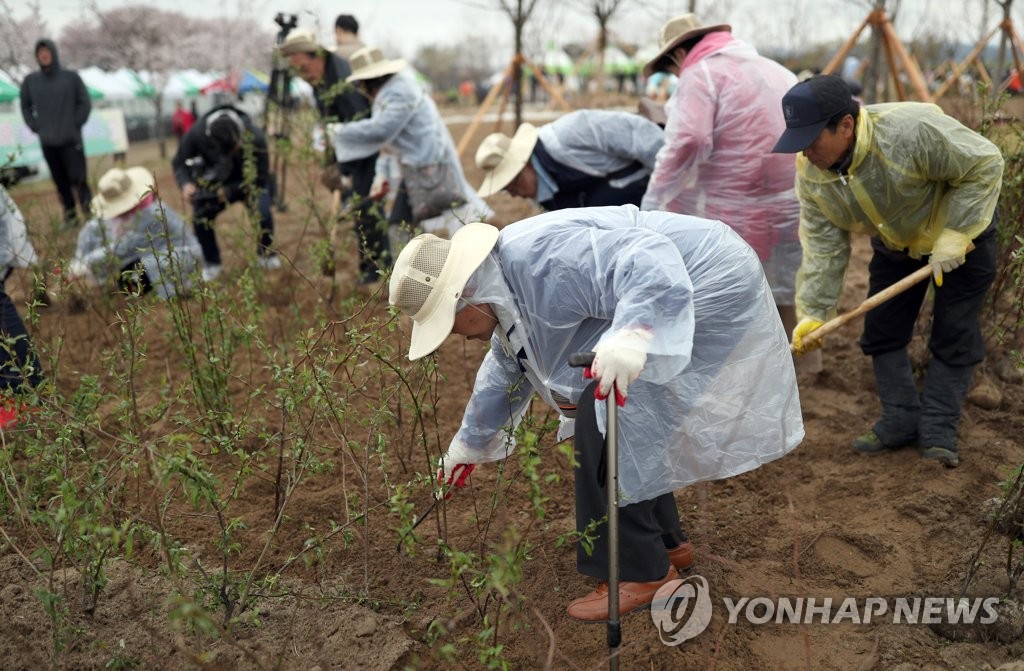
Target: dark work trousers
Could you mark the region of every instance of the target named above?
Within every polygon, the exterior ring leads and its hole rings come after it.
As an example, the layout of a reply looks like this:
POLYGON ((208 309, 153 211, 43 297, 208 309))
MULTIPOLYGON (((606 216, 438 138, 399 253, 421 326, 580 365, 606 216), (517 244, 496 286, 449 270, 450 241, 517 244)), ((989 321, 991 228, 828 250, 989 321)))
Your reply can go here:
MULTIPOLYGON (((603 520, 595 528, 596 538, 592 553, 588 556, 582 543, 577 541, 577 570, 583 574, 604 580, 608 580, 608 564, 609 558, 607 536, 606 448, 604 437, 598 429, 595 407, 594 391, 597 383, 593 382, 586 388, 577 404, 574 445, 578 465, 575 470, 576 524, 578 532, 582 533, 593 520, 603 520)), ((619 540, 620 578, 625 581, 648 582, 664 578, 669 569, 667 549, 675 548, 687 539, 681 528, 679 515, 672 493, 666 493, 654 499, 619 507, 619 540)))
POLYGON ((341 172, 352 176, 352 189, 342 194, 346 200, 351 199, 355 206, 355 230, 358 238, 359 266, 360 280, 365 281, 377 280, 377 266, 390 267, 390 249, 386 223, 381 213, 380 201, 370 200, 369 195, 375 175, 376 155, 364 159, 338 164, 341 172))
MULTIPOLYGON (((388 220, 389 225, 401 226, 406 225, 412 225, 413 219, 411 204, 404 181, 399 184, 398 190, 388 220)), ((417 230, 412 230, 413 235, 417 234, 417 230)))
POLYGON ((27 387, 35 387, 43 380, 39 361, 31 347, 29 336, 13 302, 0 284, 0 346, 0 389, 8 393, 23 390, 27 387))
POLYGON ((92 195, 88 184, 86 159, 82 143, 51 146, 42 146, 42 152, 56 186, 64 211, 65 220, 75 219, 76 195, 84 220, 91 218, 90 205, 92 195))
MULTIPOLYGON (((933 356, 949 366, 967 366, 979 363, 985 354, 979 316, 988 289, 994 280, 996 272, 996 250, 995 226, 994 222, 974 240, 975 249, 966 255, 966 261, 962 266, 944 274, 942 287, 934 287, 933 321, 929 344, 933 356)), ((860 343, 863 353, 870 356, 902 349, 910 343, 917 318, 925 296, 933 281, 919 283, 868 312, 860 343)), ((869 296, 875 295, 928 263, 927 257, 915 260, 904 252, 887 249, 878 238, 871 238, 873 253, 869 266, 869 296)))
POLYGON ((228 203, 208 192, 200 191, 199 196, 192 199, 193 213, 193 226, 207 265, 221 265, 221 256, 214 230, 214 220, 218 214, 224 210, 227 204, 243 201, 252 216, 258 219, 260 237, 257 247, 258 256, 267 256, 272 254, 273 233, 274 225, 271 209, 271 196, 268 188, 261 187, 254 208, 252 200, 246 197, 240 185, 230 185, 224 189, 228 203))
MULTIPOLYGON (((861 343, 862 352, 871 356, 882 414, 872 429, 884 445, 895 447, 918 440, 923 447, 937 446, 956 451, 958 424, 974 367, 984 358, 985 350, 980 325, 980 314, 986 294, 996 275, 996 251, 995 222, 974 240, 975 249, 967 254, 963 265, 943 275, 943 287, 934 286, 933 282, 921 282, 867 313, 861 343), (929 286, 933 286, 934 300, 932 327, 929 342, 932 360, 919 395, 907 350, 918 315, 929 286)), ((869 296, 877 293, 928 263, 928 259, 912 259, 906 253, 888 249, 876 237, 871 240, 874 253, 869 265, 869 296)))

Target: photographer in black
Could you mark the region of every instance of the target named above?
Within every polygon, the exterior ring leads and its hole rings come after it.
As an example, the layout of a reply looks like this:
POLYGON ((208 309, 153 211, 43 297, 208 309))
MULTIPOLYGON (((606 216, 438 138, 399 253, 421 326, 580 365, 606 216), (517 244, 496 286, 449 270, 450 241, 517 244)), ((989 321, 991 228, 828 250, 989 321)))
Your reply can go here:
POLYGON ((222 269, 220 252, 213 227, 214 219, 229 204, 241 201, 256 220, 260 233, 257 249, 258 263, 265 270, 281 268, 281 261, 272 248, 274 224, 271 209, 271 184, 267 143, 264 135, 244 112, 231 106, 222 106, 212 110, 199 119, 183 137, 172 162, 175 177, 185 198, 191 203, 194 229, 201 246, 205 263, 203 278, 208 281, 216 278, 222 269), (245 165, 255 166, 255 177, 245 178, 245 165))
MULTIPOLYGON (((313 86, 322 123, 354 121, 370 116, 370 101, 345 80, 352 72, 348 61, 330 52, 317 42, 315 35, 308 31, 293 31, 279 47, 279 53, 287 59, 296 73, 313 86)), ((377 267, 379 262, 389 256, 389 245, 386 229, 376 201, 369 198, 375 175, 376 153, 361 159, 340 163, 334 162, 333 151, 329 148, 328 162, 321 181, 330 191, 342 191, 342 198, 350 204, 355 217, 356 232, 360 240, 359 251, 359 284, 367 284, 378 281, 377 267)))

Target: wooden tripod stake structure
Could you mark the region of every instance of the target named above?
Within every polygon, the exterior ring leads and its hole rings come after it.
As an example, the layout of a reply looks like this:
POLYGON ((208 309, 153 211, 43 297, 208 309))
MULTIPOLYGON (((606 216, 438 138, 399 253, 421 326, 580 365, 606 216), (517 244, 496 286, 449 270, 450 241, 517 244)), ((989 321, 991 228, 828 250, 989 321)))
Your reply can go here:
MULTIPOLYGON (((950 74, 934 94, 932 99, 936 100, 946 93, 949 89, 972 64, 976 68, 981 79, 987 84, 991 84, 992 80, 980 58, 981 53, 996 34, 1001 31, 1009 46, 1013 57, 1014 69, 1024 78, 1024 43, 1015 29, 1011 18, 1007 17, 979 41, 974 48, 962 62, 953 64, 950 74)), ((1008 81, 1002 85, 1008 85, 1008 81)))
POLYGON ((509 82, 517 64, 529 68, 540 84, 550 97, 565 111, 572 111, 572 108, 561 95, 550 83, 537 66, 520 54, 516 54, 506 67, 500 80, 495 83, 488 92, 466 130, 460 139, 457 146, 457 154, 461 158, 468 144, 478 128, 484 116, 491 107, 499 94, 503 92, 503 98, 498 117, 496 128, 500 127, 505 107, 510 96, 510 87, 506 86, 509 82))
POLYGON ((919 67, 907 51, 897 35, 893 26, 884 9, 876 8, 871 11, 868 16, 823 70, 824 75, 837 71, 851 51, 862 33, 869 26, 878 33, 885 51, 890 73, 900 100, 904 101, 908 99, 906 90, 900 76, 900 66, 901 66, 920 101, 928 101, 932 99, 923 75, 919 67))

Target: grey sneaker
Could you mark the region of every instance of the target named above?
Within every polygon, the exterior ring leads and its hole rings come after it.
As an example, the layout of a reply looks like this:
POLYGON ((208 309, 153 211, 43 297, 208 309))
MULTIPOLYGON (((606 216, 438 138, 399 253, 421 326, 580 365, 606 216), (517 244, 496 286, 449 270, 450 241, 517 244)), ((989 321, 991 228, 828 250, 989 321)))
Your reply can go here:
POLYGON ((890 451, 900 449, 912 444, 913 440, 893 445, 888 445, 882 442, 873 430, 858 437, 853 441, 852 446, 854 450, 863 454, 879 454, 890 451))
POLYGON ((958 466, 959 462, 958 451, 938 446, 933 446, 925 449, 922 454, 922 458, 928 460, 933 460, 938 461, 948 468, 954 468, 958 466))
POLYGON ((221 264, 211 264, 203 266, 202 270, 202 279, 206 282, 210 282, 219 277, 223 269, 221 264))
POLYGON ((277 254, 269 254, 267 255, 258 256, 257 261, 258 265, 264 270, 277 270, 282 268, 282 262, 277 254))

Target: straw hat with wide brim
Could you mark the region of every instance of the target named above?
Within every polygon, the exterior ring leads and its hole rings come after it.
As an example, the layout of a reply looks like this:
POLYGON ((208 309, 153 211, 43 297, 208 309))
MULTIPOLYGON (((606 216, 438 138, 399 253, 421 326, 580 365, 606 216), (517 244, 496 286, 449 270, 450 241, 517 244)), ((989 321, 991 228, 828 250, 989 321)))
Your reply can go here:
POLYGON ((464 225, 448 240, 429 234, 418 235, 406 245, 396 260, 389 286, 389 302, 413 320, 412 333, 408 358, 413 361, 434 352, 450 334, 454 325, 457 304, 468 280, 487 257, 497 242, 499 232, 497 227, 477 222, 464 225))
POLYGON ((477 167, 484 171, 485 175, 478 192, 479 197, 486 198, 504 189, 518 176, 530 159, 538 138, 538 131, 531 123, 523 123, 511 138, 503 133, 498 132, 488 135, 478 148, 475 158, 477 167))
POLYGON ((365 47, 355 52, 348 60, 353 71, 347 78, 347 82, 363 81, 397 73, 406 67, 406 61, 402 59, 387 59, 379 48, 365 47))
POLYGON ((650 77, 658 63, 669 53, 681 44, 686 41, 711 32, 726 31, 731 31, 731 26, 727 24, 721 24, 710 26, 702 26, 694 13, 687 13, 670 19, 662 28, 659 39, 660 52, 644 66, 643 73, 645 77, 650 77))
POLYGON ((278 48, 279 54, 286 57, 298 53, 315 53, 324 47, 318 43, 316 36, 312 31, 304 30, 293 30, 278 48))
POLYGON ((153 175, 147 169, 140 167, 133 167, 126 170, 119 168, 114 168, 106 172, 98 181, 99 194, 92 199, 91 206, 97 216, 104 219, 108 219, 119 216, 129 211, 137 206, 147 194, 153 190, 155 182, 153 175))

